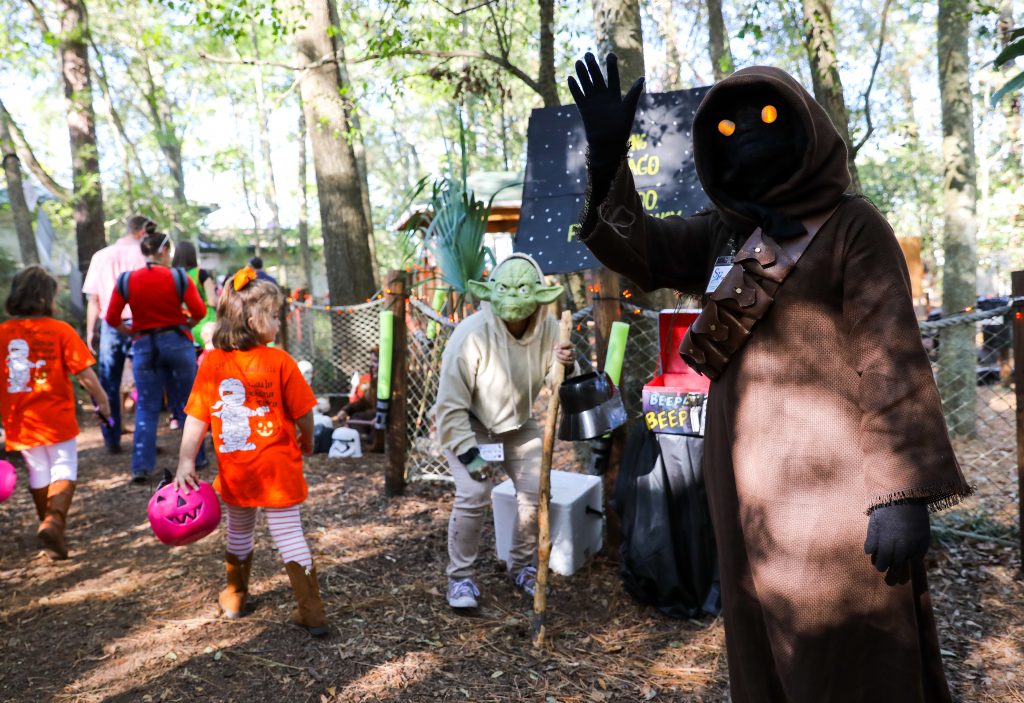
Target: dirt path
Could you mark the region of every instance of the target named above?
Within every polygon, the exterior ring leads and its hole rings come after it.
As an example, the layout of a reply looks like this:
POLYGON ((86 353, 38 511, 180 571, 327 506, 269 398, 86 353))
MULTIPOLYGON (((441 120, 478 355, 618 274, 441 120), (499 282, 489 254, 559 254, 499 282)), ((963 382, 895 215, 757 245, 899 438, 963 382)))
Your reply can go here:
MULTIPOLYGON (((293 603, 286 576, 261 521, 252 578, 256 612, 238 622, 217 618, 216 595, 223 582, 223 533, 184 548, 168 549, 153 539, 144 512, 152 487, 128 484, 128 456, 108 457, 99 446, 98 432, 89 429, 80 440, 82 482, 73 508, 69 538, 72 560, 55 564, 38 554, 34 544, 34 514, 24 488, 0 507, 0 632, 0 701, 544 701, 724 701, 727 680, 721 620, 673 622, 633 603, 620 587, 614 564, 603 556, 570 579, 556 578, 549 604, 552 651, 537 655, 529 645, 530 602, 515 593, 489 547, 480 584, 486 596, 478 617, 456 616, 443 601, 446 527, 451 497, 447 485, 412 485, 406 498, 383 499, 380 457, 337 462, 318 455, 306 467, 312 496, 303 512, 332 626, 332 637, 318 642, 286 623, 293 603)), ((1024 594, 1014 550, 996 544, 952 543, 934 551, 933 587, 948 671, 958 701, 1024 701, 1024 594)), ((176 435, 161 436, 161 464, 172 466, 176 435)), ((493 532, 487 529, 483 544, 493 546, 493 532)))

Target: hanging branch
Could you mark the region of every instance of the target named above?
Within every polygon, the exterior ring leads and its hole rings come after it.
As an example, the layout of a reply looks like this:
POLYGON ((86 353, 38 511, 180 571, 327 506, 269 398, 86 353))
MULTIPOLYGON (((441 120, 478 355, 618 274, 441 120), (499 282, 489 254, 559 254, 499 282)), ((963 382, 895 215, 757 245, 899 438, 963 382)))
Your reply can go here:
POLYGON ((88 41, 97 59, 97 64, 95 72, 103 92, 107 108, 116 132, 119 136, 123 148, 133 161, 136 169, 141 177, 148 181, 148 177, 135 146, 128 136, 123 122, 114 105, 113 97, 108 80, 104 61, 101 53, 90 34, 88 41))
POLYGON ((873 132, 874 128, 871 117, 871 110, 870 95, 878 68, 880 64, 885 41, 887 21, 891 0, 885 0, 883 7, 879 32, 878 43, 875 59, 867 86, 863 94, 864 108, 866 123, 866 131, 863 137, 856 144, 851 147, 852 152, 851 158, 856 156, 859 151, 866 143, 873 132))
POLYGON ((29 6, 33 14, 34 20, 44 35, 53 35, 54 33, 50 28, 40 7, 32 0, 25 0, 25 4, 29 6))
POLYGON ((72 198, 71 190, 57 183, 37 160, 19 127, 9 113, 0 99, 0 120, 4 120, 9 127, 17 156, 23 164, 39 181, 43 186, 59 200, 66 204, 71 202, 72 198))

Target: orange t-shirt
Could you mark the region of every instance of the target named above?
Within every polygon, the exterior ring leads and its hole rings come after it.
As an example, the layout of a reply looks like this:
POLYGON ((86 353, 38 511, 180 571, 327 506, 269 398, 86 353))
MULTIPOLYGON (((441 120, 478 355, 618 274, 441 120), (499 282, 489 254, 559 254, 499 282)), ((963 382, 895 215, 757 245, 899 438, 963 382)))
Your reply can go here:
POLYGON ((6 433, 6 449, 12 451, 59 443, 76 437, 79 433, 76 416, 75 396, 69 374, 76 374, 95 364, 95 359, 72 327, 64 322, 47 317, 13 319, 0 324, 0 351, 4 356, 4 377, 0 386, 0 413, 6 433))
POLYGON ((244 507, 287 507, 302 502, 308 494, 294 422, 316 406, 316 399, 294 360, 281 349, 260 346, 244 351, 211 350, 200 366, 185 410, 187 414, 210 425, 220 469, 213 485, 227 504, 244 507))

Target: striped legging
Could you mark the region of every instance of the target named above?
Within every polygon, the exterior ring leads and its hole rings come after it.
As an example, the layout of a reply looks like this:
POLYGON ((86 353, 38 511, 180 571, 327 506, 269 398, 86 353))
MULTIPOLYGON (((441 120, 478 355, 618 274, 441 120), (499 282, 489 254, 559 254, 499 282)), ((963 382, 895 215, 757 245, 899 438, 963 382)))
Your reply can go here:
MULTIPOLYGON (((270 534, 284 562, 297 562, 308 570, 312 568, 312 560, 310 551, 302 530, 299 504, 284 508, 262 508, 265 514, 270 534)), ((227 504, 227 551, 241 559, 245 559, 254 549, 257 507, 238 507, 227 504)))

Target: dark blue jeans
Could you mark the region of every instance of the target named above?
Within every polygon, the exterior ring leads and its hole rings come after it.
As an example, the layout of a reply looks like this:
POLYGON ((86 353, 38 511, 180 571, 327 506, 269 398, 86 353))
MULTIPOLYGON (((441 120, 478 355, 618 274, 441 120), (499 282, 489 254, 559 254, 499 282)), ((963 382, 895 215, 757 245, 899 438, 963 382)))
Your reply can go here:
MULTIPOLYGON (((133 476, 143 475, 154 470, 156 463, 156 438, 164 391, 167 391, 169 408, 183 428, 185 419, 184 408, 192 388, 196 373, 197 366, 193 343, 180 332, 166 331, 152 335, 141 335, 133 344, 133 369, 138 398, 136 409, 132 471, 133 476)), ((206 464, 205 453, 202 446, 196 458, 197 467, 206 464)))
POLYGON ((109 447, 120 447, 122 428, 121 405, 121 384, 125 361, 132 347, 132 340, 130 336, 122 334, 103 320, 101 320, 98 367, 100 382, 108 397, 111 410, 112 427, 100 422, 105 444, 109 447))

